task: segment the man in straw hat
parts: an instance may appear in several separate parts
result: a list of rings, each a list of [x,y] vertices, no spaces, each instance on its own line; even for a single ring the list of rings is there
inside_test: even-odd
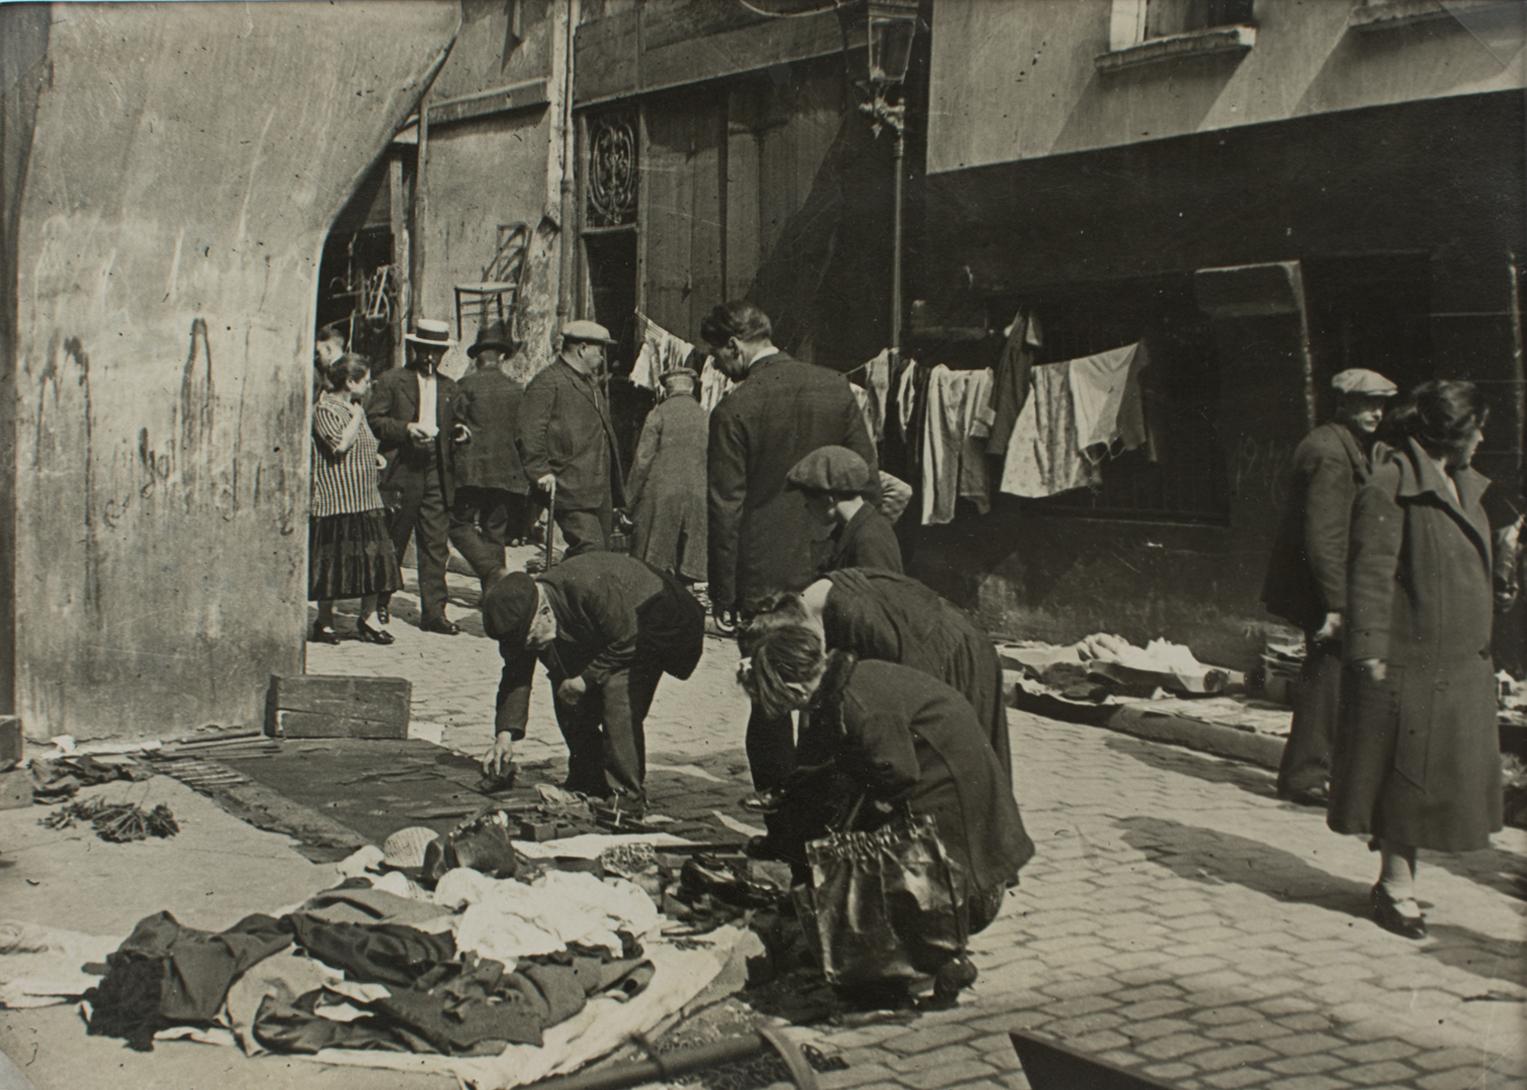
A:
[[[505,546],[509,539],[522,536],[529,486],[514,438],[523,388],[503,371],[502,362],[516,350],[504,323],[495,321],[480,328],[476,341],[466,350],[476,365],[459,383],[472,442],[458,453],[456,461],[456,489],[450,524],[450,539],[485,587],[492,577],[505,567]]]
[[[453,636],[460,630],[445,615],[449,520],[455,485],[453,457],[455,447],[470,440],[470,432],[461,417],[462,402],[459,387],[449,378],[436,373],[441,359],[452,343],[447,322],[420,318],[405,336],[408,366],[383,373],[375,382],[366,417],[387,461],[381,480],[382,493],[389,503],[393,545],[401,561],[411,537],[415,538],[422,630]],[[390,604],[384,599],[379,603],[378,620],[385,624],[390,618]]]
[[[1327,800],[1332,739],[1337,720],[1341,684],[1343,612],[1345,608],[1351,510],[1358,490],[1374,467],[1377,430],[1398,387],[1383,375],[1364,369],[1348,369],[1337,374],[1331,383],[1336,399],[1334,419],[1313,429],[1293,453],[1287,504],[1270,559],[1262,596],[1268,611],[1299,627],[1306,635],[1306,651],[1290,733],[1282,759],[1277,785],[1279,796],[1322,807]]]
[[[615,437],[601,381],[608,346],[613,343],[605,326],[581,319],[563,326],[561,351],[557,360],[537,373],[527,386],[520,408],[518,440],[525,472],[538,489],[550,497],[555,487],[554,522],[565,538],[565,557],[607,548],[613,525],[613,508],[619,505],[622,484]]]
[[[645,418],[625,493],[634,524],[633,555],[689,583],[705,581],[707,557],[706,456],[708,417],[694,395],[698,377],[692,369],[681,365],[661,371],[662,400]]]

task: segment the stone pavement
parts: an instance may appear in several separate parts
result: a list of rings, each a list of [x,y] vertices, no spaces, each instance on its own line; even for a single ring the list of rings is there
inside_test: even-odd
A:
[[[1027,1029],[1176,1086],[1228,1090],[1241,1087],[1323,1090],[1373,1086],[1449,1090],[1527,1086],[1527,949],[1523,943],[1527,888],[1527,833],[1507,829],[1490,850],[1466,856],[1421,855],[1421,898],[1430,904],[1431,938],[1417,944],[1382,932],[1366,916],[1377,861],[1362,842],[1329,833],[1320,812],[1279,802],[1269,773],[1172,747],[1013,711],[1016,791],[1039,852],[995,924],[972,941],[981,979],[955,1010],[846,1027],[798,1026],[791,1036],[849,1060],[849,1069],[820,1075],[823,1087],[1026,1087],[1006,1032]],[[478,753],[489,739],[498,656],[477,625],[473,581],[452,576],[454,615],[470,634],[453,639],[416,632],[402,596],[392,649],[352,643],[310,649],[311,672],[392,673],[413,679],[420,731],[464,752]],[[650,787],[655,807],[679,817],[728,808],[748,789],[740,742],[746,707],[732,680],[735,655],[724,641],[711,640],[695,677],[682,685],[665,678],[649,721]],[[562,772],[562,754],[544,682],[538,681],[524,759]]]

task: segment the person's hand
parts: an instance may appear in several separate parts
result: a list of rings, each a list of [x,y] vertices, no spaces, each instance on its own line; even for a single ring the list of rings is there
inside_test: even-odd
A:
[[[470,442],[472,438],[471,429],[464,424],[458,422],[453,429],[453,441],[457,444],[465,444]]]
[[[536,484],[541,491],[549,492],[556,483],[556,477],[554,473],[548,472],[537,479]]]
[[[575,704],[586,694],[588,687],[583,677],[579,676],[566,679],[557,686],[557,698],[566,704]]]
[[[481,763],[484,776],[496,779],[506,776],[513,766],[513,741],[509,732],[500,732],[495,735],[493,744],[483,757]]]
[[[1382,659],[1363,659],[1357,661],[1353,664],[1359,675],[1373,682],[1383,682],[1387,676],[1387,665]]]
[[[406,432],[415,445],[423,446],[432,441],[433,435],[425,426],[417,422],[411,422],[406,425]]]
[[[352,418],[364,418],[365,414],[365,406],[359,401],[350,401],[349,407]]]
[[[1323,643],[1338,640],[1342,630],[1342,614],[1338,612],[1327,612],[1322,625],[1315,633],[1313,638],[1315,643]]]
[[[385,456],[379,453],[375,456],[376,460],[376,465],[378,469],[385,469],[387,465],[387,461]]]

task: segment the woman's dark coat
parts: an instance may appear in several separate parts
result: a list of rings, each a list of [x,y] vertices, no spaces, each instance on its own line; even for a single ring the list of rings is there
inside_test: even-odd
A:
[[[626,490],[626,499],[635,525],[632,555],[660,569],[699,582],[706,577],[708,524],[706,461],[708,426],[706,412],[694,398],[681,395],[666,398],[648,414],[641,433]]]
[[[1358,495],[1353,517],[1348,587],[1346,662],[1379,659],[1387,664],[1387,679],[1377,684],[1353,672],[1344,689],[1343,721],[1337,736],[1328,822],[1337,832],[1371,834],[1395,844],[1444,851],[1480,850],[1502,823],[1502,793],[1491,644],[1492,605],[1490,532],[1480,500],[1489,481],[1471,469],[1456,472],[1457,498],[1421,447],[1412,442],[1380,465]]]

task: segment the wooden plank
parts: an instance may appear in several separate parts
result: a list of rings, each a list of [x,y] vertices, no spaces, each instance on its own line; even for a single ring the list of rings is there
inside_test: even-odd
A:
[[[844,51],[844,39],[837,17],[829,11],[815,17],[774,20],[709,35],[700,39],[654,44],[645,37],[640,60],[640,90],[647,92],[679,87],[823,56],[838,55]],[[848,46],[862,45],[864,33],[850,34]]]
[[[339,718],[360,719],[394,727],[400,725],[406,731],[411,693],[411,683],[401,678],[306,675],[273,678],[269,705],[273,715],[284,711]]]
[[[642,6],[642,23],[643,43],[646,48],[689,43],[714,34],[750,28],[756,35],[763,24],[771,22],[767,17],[756,14],[737,4],[719,4],[712,0],[647,0]]]
[[[638,70],[638,12],[633,9],[584,24],[578,28],[575,39],[574,102],[581,105],[590,101],[634,93],[639,89]]]
[[[539,78],[460,97],[441,100],[429,106],[429,125],[439,125],[479,118],[508,111],[544,106],[550,102],[548,79]]]
[[[402,739],[408,736],[406,716],[402,721],[278,709],[275,714],[275,729],[278,736],[291,739],[314,738]]]

